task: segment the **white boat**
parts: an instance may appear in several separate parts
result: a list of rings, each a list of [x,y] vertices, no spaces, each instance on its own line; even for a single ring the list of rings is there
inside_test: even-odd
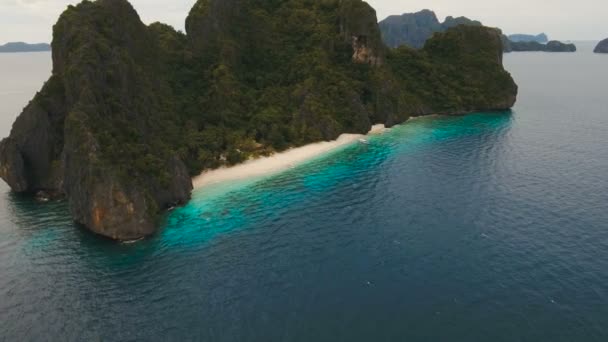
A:
[[[369,144],[369,141],[365,139],[359,139],[359,143],[363,144],[367,144],[365,145]]]

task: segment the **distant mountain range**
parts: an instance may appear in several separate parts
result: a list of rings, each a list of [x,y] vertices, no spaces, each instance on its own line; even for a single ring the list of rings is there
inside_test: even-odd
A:
[[[0,46],[0,53],[6,53],[27,52],[31,52],[50,51],[52,46],[46,43],[30,44],[23,42],[10,42]]]

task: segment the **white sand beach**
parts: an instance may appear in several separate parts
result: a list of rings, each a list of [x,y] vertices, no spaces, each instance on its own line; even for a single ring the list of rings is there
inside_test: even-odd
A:
[[[283,171],[321,155],[336,149],[356,142],[360,139],[364,139],[365,135],[357,134],[342,134],[336,140],[327,142],[327,141],[315,143],[277,153],[270,156],[253,159],[231,167],[227,167],[206,171],[193,179],[193,185],[195,189],[210,185],[228,181],[268,175]],[[368,135],[379,134],[385,131],[385,126],[381,124],[373,126]]]

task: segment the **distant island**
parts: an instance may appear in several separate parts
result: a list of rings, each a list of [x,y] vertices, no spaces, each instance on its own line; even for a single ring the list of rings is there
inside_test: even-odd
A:
[[[10,42],[0,46],[0,53],[6,53],[29,52],[35,52],[50,51],[51,47],[50,44],[42,43],[34,44],[30,44],[23,42]]]
[[[514,34],[508,35],[509,40],[512,42],[530,42],[547,43],[549,40],[548,36],[544,33],[542,33],[537,35],[523,34]]]
[[[595,47],[594,52],[597,53],[608,53],[608,38],[599,42],[597,46]]]
[[[408,46],[416,49],[420,49],[425,45],[426,41],[436,33],[445,31],[450,28],[458,25],[477,26],[482,26],[481,22],[464,17],[455,18],[450,16],[442,23],[437,19],[436,14],[430,10],[426,9],[415,13],[408,13],[390,16],[379,23],[379,27],[385,44],[392,48],[403,46]],[[502,34],[503,52],[537,51],[552,52],[575,52],[577,47],[573,44],[567,44],[557,41],[551,41],[544,45],[549,40],[546,34],[542,33],[538,35],[515,34],[509,36]]]
[[[481,26],[483,25],[478,21],[471,20],[465,17],[460,17],[456,18],[449,16],[442,24],[438,19],[435,13],[430,10],[426,9],[415,13],[408,13],[390,16],[380,22],[379,25],[383,40],[388,47],[395,48],[404,45],[417,49],[422,48],[427,40],[436,32],[443,32],[452,27],[460,25]]]
[[[68,7],[53,28],[53,74],[16,120],[9,137],[0,142],[0,175],[14,191],[42,198],[66,198],[74,221],[98,234],[117,240],[133,240],[156,233],[163,212],[190,199],[194,176],[209,170],[314,142],[334,140],[342,133],[368,133],[374,124],[396,125],[413,116],[434,114],[459,115],[477,111],[507,110],[515,104],[518,88],[502,64],[502,44],[499,30],[480,26],[457,26],[433,35],[419,51],[406,47],[390,49],[383,44],[374,9],[362,0],[321,1],[198,0],[186,19],[186,35],[161,22],[146,26],[127,0],[99,0]]]
[[[549,41],[548,43],[544,44],[534,41],[522,41],[520,42],[510,42],[505,49],[506,52],[524,52],[528,51],[535,52],[576,52],[577,50],[575,44],[571,44],[563,43],[559,41]]]

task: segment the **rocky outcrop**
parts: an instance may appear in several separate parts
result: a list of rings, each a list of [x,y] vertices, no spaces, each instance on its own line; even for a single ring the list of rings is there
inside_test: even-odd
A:
[[[36,96],[26,107],[23,112],[17,119],[13,125],[10,137],[0,144],[0,176],[5,179],[11,188],[19,192],[34,192],[40,190],[46,190],[54,192],[61,186],[61,175],[62,169],[61,156],[63,141],[63,131],[65,115],[65,99],[63,95],[63,86],[58,77],[51,77]]]
[[[608,38],[607,38],[598,43],[594,50],[595,53],[608,53]]]
[[[501,40],[503,48],[503,52],[508,53],[513,51],[512,44],[512,43],[507,36],[501,33]]]
[[[13,138],[6,138],[0,145],[0,175],[15,192],[26,192],[29,187],[24,159],[22,154]]]
[[[382,42],[374,10],[362,0],[311,2],[304,0],[273,1],[241,0],[198,0],[186,20],[187,36],[159,22],[146,27],[127,0],[99,0],[68,7],[53,29],[53,74],[15,122],[9,137],[0,142],[0,175],[15,192],[28,193],[43,200],[58,196],[66,197],[74,220],[96,233],[117,240],[137,239],[155,233],[162,210],[188,201],[192,187],[191,177],[205,169],[238,163],[262,151],[275,151],[315,141],[333,139],[343,132],[366,133],[373,123],[398,124],[411,116],[436,113],[457,114],[480,110],[503,110],[513,106],[518,88],[502,66],[500,32],[485,27],[457,26],[434,35],[422,50],[403,49],[389,50]]]
[[[53,75],[14,123],[10,136],[0,144],[1,175],[14,191],[34,194],[40,191],[66,196],[74,219],[98,234],[117,239],[134,239],[154,233],[159,210],[170,205],[187,201],[192,187],[186,166],[172,154],[147,148],[146,158],[159,161],[154,172],[181,175],[165,184],[155,177],[130,167],[128,163],[138,163],[141,155],[130,156],[124,151],[109,151],[117,147],[129,148],[129,139],[143,145],[153,145],[147,135],[160,128],[150,121],[150,115],[157,115],[162,110],[154,90],[163,84],[151,84],[160,80],[150,80],[154,66],[147,60],[155,54],[156,49],[144,25],[128,2],[120,0],[100,0],[94,3],[86,2],[76,7],[71,6],[60,18],[54,29],[53,52]],[[106,30],[99,30],[99,23],[105,21],[112,24]],[[150,75],[140,68],[150,67]],[[129,126],[129,132],[119,132]]]

